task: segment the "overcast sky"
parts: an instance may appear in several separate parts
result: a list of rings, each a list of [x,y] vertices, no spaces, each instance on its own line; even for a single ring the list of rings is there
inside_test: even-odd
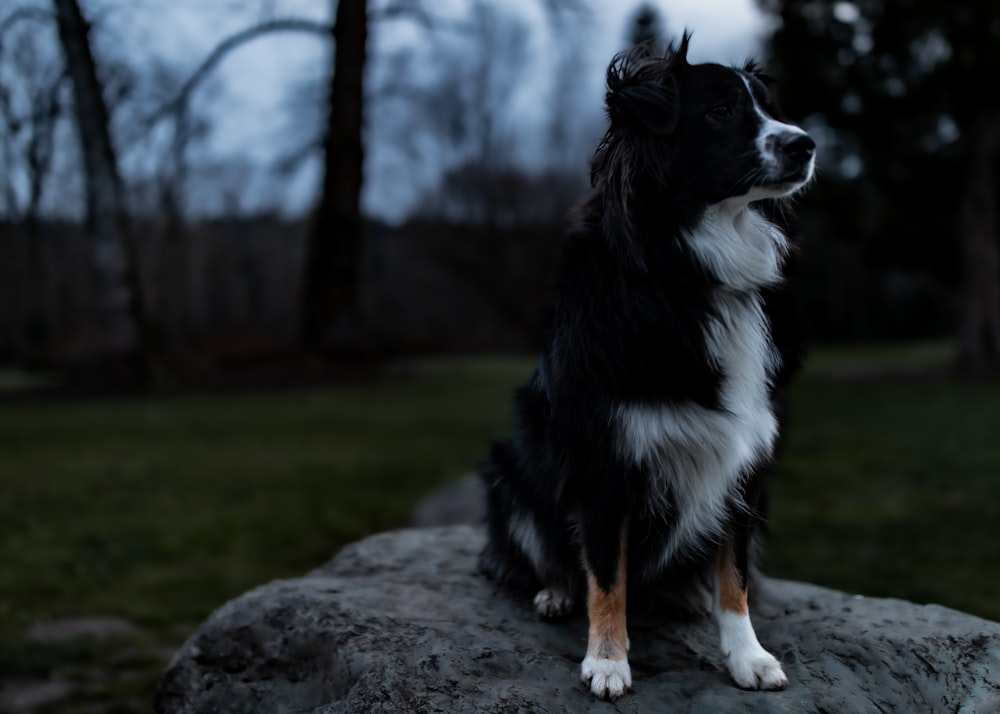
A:
[[[641,1],[591,0],[593,18],[553,30],[543,14],[542,0],[498,0],[497,5],[518,13],[529,21],[533,39],[526,51],[531,55],[528,63],[536,67],[520,90],[507,100],[508,113],[520,122],[518,146],[511,148],[529,164],[532,156],[545,156],[546,126],[541,123],[548,120],[547,106],[556,101],[550,75],[554,62],[552,44],[567,41],[566,32],[580,34],[567,39],[579,45],[582,62],[579,71],[583,105],[568,112],[572,117],[574,111],[592,118],[598,126],[602,120],[605,69],[612,56],[624,46],[628,27]],[[765,19],[750,0],[660,0],[653,3],[660,11],[663,28],[670,36],[677,36],[685,27],[694,33],[690,55],[693,61],[714,61],[724,63],[741,63],[749,56],[757,53],[767,29]],[[413,164],[401,165],[399,154],[386,144],[375,143],[369,154],[368,204],[373,211],[394,219],[393,209],[403,212],[419,198],[421,182],[434,180],[436,166],[431,158],[420,165],[424,172],[416,171]],[[427,47],[427,38],[419,26],[389,25],[375,32],[375,45],[385,51],[395,44],[411,41],[424,51],[416,53],[431,67],[436,59],[434,46]],[[433,6],[436,12],[462,14],[463,0],[439,0]],[[579,158],[579,171],[585,176],[591,146],[587,145]],[[554,41],[548,36],[552,31],[560,34]],[[401,172],[411,183],[399,180]]]
[[[308,111],[308,97],[295,102],[311,81],[318,87],[328,64],[329,46],[319,37],[285,33],[257,40],[230,54],[196,98],[211,118],[211,130],[200,156],[207,162],[251,164],[243,172],[249,182],[244,203],[267,202],[291,213],[307,210],[314,198],[320,175],[319,156],[315,154],[277,184],[269,168],[318,134],[320,114]],[[279,15],[330,21],[332,4],[327,0],[82,0],[86,13],[96,21],[98,49],[110,55],[125,56],[140,69],[156,62],[176,68],[179,77],[188,75],[221,39],[260,20]],[[695,61],[740,62],[756,52],[768,28],[751,0],[655,0],[668,33],[675,36],[685,27],[694,32],[690,56]],[[441,169],[430,156],[420,156],[414,165],[401,166],[405,158],[380,147],[378,135],[369,137],[366,209],[388,219],[402,218]],[[591,0],[593,16],[589,31],[574,39],[581,49],[580,84],[593,112],[600,113],[604,70],[611,56],[623,46],[627,24],[640,2]],[[523,135],[544,141],[539,112],[531,109],[552,101],[550,76],[553,59],[546,45],[547,29],[538,0],[497,0],[497,6],[522,15],[530,29],[531,73],[507,108],[523,123]],[[432,73],[435,48],[447,38],[429,37],[426,29],[410,21],[396,20],[373,23],[369,50],[374,66],[394,49],[410,44]],[[465,0],[435,0],[425,5],[441,16],[463,17],[468,4]],[[48,6],[48,0],[3,0],[3,4]],[[393,0],[372,0],[372,13]],[[221,199],[202,193],[209,209]],[[369,126],[377,133],[379,121],[369,121]],[[141,152],[128,160],[141,163]]]

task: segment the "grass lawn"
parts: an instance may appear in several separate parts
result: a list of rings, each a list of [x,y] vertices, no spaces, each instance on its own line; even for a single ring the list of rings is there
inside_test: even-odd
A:
[[[490,439],[510,426],[509,390],[531,370],[529,359],[430,360],[379,380],[310,390],[241,395],[71,402],[0,402],[0,679],[59,677],[77,683],[77,693],[58,705],[58,712],[149,712],[151,691],[170,653],[213,608],[254,585],[278,577],[295,576],[324,562],[342,545],[370,533],[404,525],[415,502],[430,489],[470,470]],[[997,524],[1000,505],[1000,383],[931,377],[859,378],[843,376],[864,363],[864,354],[821,351],[793,390],[791,430],[773,487],[772,532],[764,568],[770,575],[807,580],[852,591],[937,602],[1000,620]],[[137,634],[107,643],[85,641],[57,644],[29,642],[23,633],[32,623],[64,616],[109,614],[123,616],[140,627]],[[913,350],[871,352],[878,367],[913,366]],[[940,351],[931,349],[918,359],[937,360]]]
[[[789,437],[772,484],[771,536],[766,550],[765,569],[771,575],[800,579],[868,595],[890,596],[943,604],[1000,621],[1000,575],[994,565],[1000,561],[1000,382],[993,380],[959,380],[942,376],[851,379],[825,376],[823,371],[808,369],[792,390]]]

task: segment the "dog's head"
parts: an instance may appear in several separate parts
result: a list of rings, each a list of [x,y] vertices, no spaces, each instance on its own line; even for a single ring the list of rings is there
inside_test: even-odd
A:
[[[594,158],[592,180],[603,187],[609,200],[605,208],[627,224],[636,186],[642,185],[645,200],[674,201],[694,211],[708,205],[732,199],[751,201],[788,196],[807,184],[814,174],[815,143],[802,129],[780,120],[768,88],[771,81],[752,61],[741,67],[687,63],[687,53],[690,37],[687,33],[661,57],[651,57],[639,48],[616,55],[608,70],[606,103],[610,126]]]

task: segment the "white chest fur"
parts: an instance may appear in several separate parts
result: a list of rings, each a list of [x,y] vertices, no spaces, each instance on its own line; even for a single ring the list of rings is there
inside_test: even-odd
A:
[[[769,382],[780,360],[770,338],[770,328],[757,291],[746,289],[777,282],[785,238],[772,226],[760,218],[748,245],[740,245],[731,235],[721,246],[716,242],[715,263],[706,262],[728,286],[718,288],[714,298],[714,313],[703,326],[708,354],[721,374],[720,409],[710,409],[694,404],[652,406],[625,404],[618,406],[619,447],[624,458],[642,465],[655,476],[651,486],[654,512],[674,523],[673,536],[661,556],[662,567],[679,551],[689,547],[705,534],[718,534],[734,493],[738,493],[740,482],[754,465],[771,453],[778,426],[769,400]],[[709,248],[711,236],[703,236],[700,252]],[[666,494],[670,494],[676,509],[672,511]],[[737,267],[745,259],[744,271]]]
[[[782,262],[787,251],[787,240],[783,233],[756,211],[749,208],[745,197],[737,197],[708,207],[696,227],[686,235],[688,245],[697,257],[722,284],[734,290],[749,290],[780,282]]]

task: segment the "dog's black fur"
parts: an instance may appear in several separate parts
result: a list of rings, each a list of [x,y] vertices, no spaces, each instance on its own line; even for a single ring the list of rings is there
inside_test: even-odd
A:
[[[559,603],[535,603],[542,615],[564,614],[585,591],[588,571],[604,592],[615,585],[620,535],[626,528],[629,589],[663,585],[688,595],[705,592],[722,543],[732,542],[736,567],[744,583],[752,566],[755,538],[765,522],[764,475],[772,458],[774,439],[767,435],[728,481],[723,512],[680,528],[678,472],[699,465],[713,445],[660,441],[643,457],[622,443],[641,444],[676,423],[710,434],[732,409],[728,369],[748,359],[767,366],[762,378],[771,410],[800,361],[800,339],[794,301],[780,276],[788,246],[779,231],[785,214],[783,198],[811,178],[813,143],[799,129],[762,140],[764,123],[777,115],[767,88],[769,80],[752,62],[741,68],[687,64],[687,35],[663,57],[646,57],[639,50],[617,56],[608,69],[606,101],[610,125],[592,160],[592,190],[579,209],[566,241],[546,346],[532,378],[514,395],[519,427],[514,437],[496,442],[480,469],[488,495],[488,544],[480,558],[481,569],[501,583],[564,595]],[[733,197],[746,197],[745,216],[739,198],[730,213],[755,231],[748,241],[775,240],[776,275],[740,264],[740,245],[714,245],[708,236],[706,216],[724,205],[727,216]],[[736,316],[764,314],[760,330],[742,335],[737,325],[717,339],[710,336],[732,308]],[[776,159],[763,166],[762,151]]]

